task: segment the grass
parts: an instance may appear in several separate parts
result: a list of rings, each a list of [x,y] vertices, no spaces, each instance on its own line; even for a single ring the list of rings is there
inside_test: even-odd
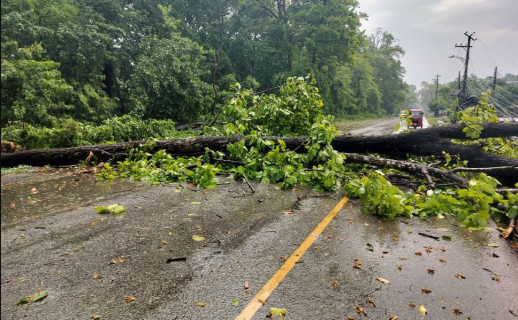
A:
[[[450,122],[451,121],[447,118],[449,117],[437,117],[429,115],[430,116],[426,116],[426,118],[428,121],[429,125],[433,127],[434,126],[436,125],[438,121],[442,121],[445,124],[449,124]]]
[[[6,168],[2,167],[1,170],[1,174],[2,176],[12,174],[29,173],[38,170],[38,168],[26,165],[21,165],[19,166],[10,168]]]

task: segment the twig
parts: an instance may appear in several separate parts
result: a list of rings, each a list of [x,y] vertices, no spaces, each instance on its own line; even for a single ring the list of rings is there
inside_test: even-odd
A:
[[[255,191],[251,185],[250,184],[247,178],[245,177],[247,176],[243,176],[244,181],[245,181],[250,189],[251,189],[252,193],[255,193]]]
[[[436,240],[439,241],[440,239],[439,237],[431,235],[425,233],[419,232],[418,234],[422,236],[431,238]]]
[[[282,86],[277,86],[272,88],[270,88],[259,92],[255,92],[252,94],[256,95],[260,95],[266,92],[271,91],[282,88]]]
[[[113,156],[115,155],[107,151],[100,149],[94,148],[96,149],[91,149],[90,152],[94,152],[92,151],[98,152],[102,154],[109,155],[109,156]]]
[[[496,187],[495,192],[502,194],[506,194],[508,192],[512,193],[516,193],[518,192],[518,188],[497,188]]]
[[[500,234],[504,239],[506,239],[511,235],[513,231],[516,226],[516,217],[513,217],[511,220],[509,225],[507,229],[502,231]]]
[[[306,144],[308,143],[304,142],[302,143],[292,150],[294,152],[295,152],[303,146],[308,145]]]
[[[463,172],[491,172],[505,170],[511,170],[513,169],[518,170],[518,167],[514,166],[501,166],[499,167],[476,168],[472,168],[460,167],[451,169],[447,171],[448,173]]]
[[[433,189],[435,188],[435,184],[432,179],[430,175],[426,166],[422,165],[421,167],[421,171],[422,173],[425,177],[426,178],[431,189]]]
[[[496,276],[501,276],[495,273],[489,269],[487,268],[482,268],[482,269],[491,273]]]
[[[443,187],[450,186],[454,186],[457,184],[453,183],[446,183],[442,184],[437,184],[436,187]]]
[[[183,188],[196,192],[200,191],[199,190],[193,189],[187,186],[185,186],[185,187],[181,184],[178,185],[181,186]]]
[[[407,175],[396,173],[391,173],[387,174],[387,177],[390,178],[394,178],[407,179],[411,179],[411,177]]]
[[[245,163],[238,161],[232,160],[220,159],[216,159],[213,161],[218,162],[230,163],[232,164],[245,165]]]

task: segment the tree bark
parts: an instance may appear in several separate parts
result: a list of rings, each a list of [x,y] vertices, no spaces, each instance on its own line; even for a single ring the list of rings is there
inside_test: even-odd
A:
[[[430,128],[403,134],[372,137],[341,135],[335,138],[332,143],[334,149],[340,152],[355,153],[376,153],[391,156],[395,158],[404,159],[409,155],[424,156],[441,155],[443,150],[451,155],[459,155],[462,160],[468,160],[468,167],[500,167],[505,166],[518,167],[518,159],[515,159],[487,153],[476,147],[453,144],[448,139],[465,139],[462,125],[450,125],[450,126]],[[136,141],[114,144],[42,150],[43,149],[23,151],[14,153],[1,153],[1,164],[4,168],[23,164],[36,166],[51,165],[65,165],[76,164],[86,159],[91,150],[100,161],[115,160],[122,160],[127,154],[129,149],[137,147],[145,142]],[[153,151],[163,149],[173,155],[199,155],[204,153],[206,147],[215,151],[226,151],[227,144],[246,139],[242,136],[226,137],[209,137],[201,136],[196,138],[160,140]],[[485,124],[480,138],[518,136],[518,124]],[[262,138],[276,141],[280,139],[284,141],[288,149],[304,152],[305,148],[300,147],[305,144],[307,137],[266,137]],[[504,170],[500,172],[492,172],[493,176],[512,183],[518,181],[518,177]]]

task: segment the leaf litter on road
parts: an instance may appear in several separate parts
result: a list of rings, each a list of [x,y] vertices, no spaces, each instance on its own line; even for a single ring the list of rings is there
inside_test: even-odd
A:
[[[96,212],[99,214],[108,214],[117,215],[122,213],[126,211],[126,209],[124,206],[117,204],[111,204],[113,205],[103,206],[97,206],[96,208]]]
[[[422,305],[420,305],[418,309],[419,314],[424,315],[428,314],[427,313],[427,309]]]
[[[381,277],[378,277],[377,279],[378,281],[383,283],[386,284],[390,283],[390,281]]]
[[[25,297],[17,301],[14,305],[27,304],[29,304],[35,302],[40,301],[48,296],[48,291],[42,290],[38,290],[38,291],[31,295]]]
[[[205,239],[205,237],[198,235],[193,235],[192,238],[194,241],[204,241]]]
[[[286,314],[287,312],[288,311],[284,308],[280,308],[272,307],[269,310],[269,315],[266,317],[270,317],[268,318],[272,319],[277,316],[282,320]]]
[[[360,259],[359,258],[355,258],[355,265],[352,267],[358,269],[362,269],[361,265],[362,263]]]
[[[364,312],[364,308],[360,307],[362,306],[357,305],[355,308],[355,310],[358,315],[362,315],[362,314],[366,316],[368,315]]]

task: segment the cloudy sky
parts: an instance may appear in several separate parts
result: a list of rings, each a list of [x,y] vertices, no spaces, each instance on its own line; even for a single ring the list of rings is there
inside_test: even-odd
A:
[[[405,82],[419,86],[422,81],[431,82],[439,74],[439,82],[444,83],[456,79],[459,70],[464,71],[463,62],[459,59],[447,57],[454,56],[466,57],[465,48],[455,48],[455,44],[462,45],[467,44],[466,31],[477,39],[472,44],[468,74],[474,74],[478,77],[493,76],[494,67],[498,67],[498,74],[503,76],[507,73],[518,74],[518,0],[359,0],[360,10],[369,16],[368,21],[362,20],[362,29],[365,29],[367,34],[371,34],[378,28],[392,33],[406,52],[402,62],[406,70]]]

